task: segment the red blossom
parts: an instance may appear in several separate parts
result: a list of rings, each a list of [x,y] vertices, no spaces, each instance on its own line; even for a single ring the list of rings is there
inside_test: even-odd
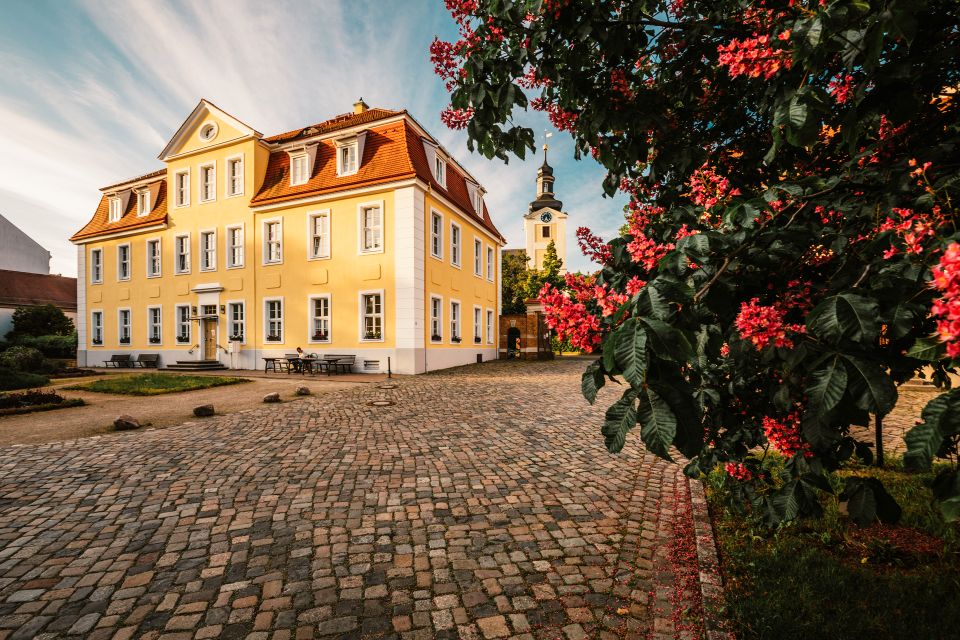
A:
[[[780,420],[767,416],[762,417],[762,427],[770,445],[785,456],[791,457],[800,452],[806,457],[810,457],[814,454],[809,450],[808,444],[803,441],[800,435],[800,411],[791,412],[785,419]]]
[[[602,264],[608,264],[612,259],[612,254],[609,245],[603,241],[600,237],[595,235],[586,227],[579,227],[576,232],[576,235],[581,252],[593,261]]]
[[[453,130],[461,130],[466,128],[474,113],[473,109],[469,107],[465,109],[456,109],[448,107],[441,112],[440,117],[444,125]]]
[[[791,348],[795,345],[788,333],[804,333],[806,328],[802,325],[785,323],[784,318],[788,310],[777,306],[765,306],[759,304],[759,298],[754,298],[750,301],[742,303],[740,311],[735,320],[735,325],[741,338],[750,341],[758,350],[762,350],[771,344],[777,347]]]
[[[792,65],[792,55],[790,51],[785,49],[776,49],[772,48],[773,40],[768,34],[751,38],[746,38],[742,40],[734,39],[726,46],[722,45],[718,46],[718,61],[720,65],[728,67],[728,74],[733,78],[743,75],[754,78],[761,77],[768,80],[783,69],[790,69]],[[789,39],[790,31],[786,31],[777,36],[777,40],[784,41]]]
[[[565,110],[556,103],[550,102],[540,96],[530,101],[530,104],[533,109],[546,112],[549,119],[555,128],[561,131],[574,131],[579,114],[572,111]]]
[[[829,83],[828,88],[828,92],[835,100],[839,104],[844,104],[849,100],[853,92],[854,77],[848,74],[837,74]]]
[[[625,289],[628,296],[633,296],[640,292],[646,283],[637,276],[633,276],[627,283]]]
[[[556,333],[557,338],[561,340],[568,340],[574,347],[590,353],[601,344],[601,329],[598,317],[588,311],[584,303],[572,301],[568,293],[558,291],[547,282],[541,290],[538,297],[543,305],[547,326]]]
[[[743,463],[737,463],[727,462],[724,466],[725,470],[729,476],[735,479],[746,482],[753,479],[753,474]]]
[[[941,297],[934,301],[931,311],[933,316],[937,318],[937,331],[941,339],[946,345],[946,350],[949,357],[954,358],[960,357],[960,244],[954,242],[949,245],[940,260],[938,266],[932,269],[933,280],[931,285],[940,292]]]

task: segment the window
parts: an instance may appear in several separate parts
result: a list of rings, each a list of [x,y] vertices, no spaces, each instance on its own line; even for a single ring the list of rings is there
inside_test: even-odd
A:
[[[109,222],[116,222],[120,220],[122,213],[122,200],[118,197],[114,197],[109,199]]]
[[[227,268],[243,267],[244,263],[244,251],[243,226],[235,226],[226,228],[227,240]]]
[[[460,226],[454,223],[451,223],[451,236],[450,240],[451,244],[451,263],[455,266],[459,267],[461,264],[461,230]]]
[[[242,195],[244,191],[244,180],[243,157],[238,157],[226,160],[227,176],[226,190],[227,196],[233,196]]]
[[[549,226],[545,225],[541,227],[541,234],[542,238],[547,239],[551,238],[551,229]]]
[[[478,306],[474,306],[473,312],[474,340],[475,343],[481,343],[482,339],[482,309]]]
[[[131,313],[130,309],[120,309],[118,312],[118,333],[119,343],[122,345],[130,344],[131,334]]]
[[[175,205],[179,207],[190,205],[190,178],[189,169],[176,172],[174,182],[174,199]]]
[[[137,191],[137,198],[138,216],[147,216],[150,212],[150,191],[148,190]]]
[[[494,344],[494,314],[493,310],[488,309],[486,312],[486,340],[488,344]]]
[[[130,280],[130,264],[131,248],[129,244],[124,244],[117,247],[118,264],[118,268],[117,272],[118,276],[118,280]]]
[[[91,277],[91,282],[94,284],[98,284],[102,283],[103,272],[102,255],[103,249],[91,249],[91,272],[90,270]]]
[[[330,258],[330,213],[327,211],[309,215],[309,243],[308,254],[311,259],[326,258]]]
[[[432,342],[438,342],[442,341],[442,298],[437,296],[431,296],[430,317],[431,336],[430,338]]]
[[[487,279],[492,282],[494,278],[494,250],[492,247],[488,247],[487,250],[486,260],[487,264],[486,268],[487,270]]]
[[[149,342],[152,344],[160,344],[162,341],[162,311],[161,307],[148,307],[148,332]]]
[[[437,154],[435,158],[435,173],[437,180],[442,186],[446,187],[446,162]]]
[[[481,240],[475,238],[474,243],[474,272],[477,277],[482,277],[483,274],[482,269],[482,244]]]
[[[298,154],[300,155],[291,156],[291,186],[301,185],[306,183],[309,177],[307,174],[308,156],[305,154]]]
[[[477,214],[482,216],[483,208],[483,194],[478,188],[474,193],[474,207]]]
[[[189,344],[191,341],[191,309],[189,305],[176,305],[176,332],[177,336],[176,341],[180,344]]]
[[[322,296],[311,296],[309,300],[310,318],[310,327],[311,335],[308,342],[331,342],[331,313],[330,298],[328,294]]]
[[[270,342],[283,342],[283,303],[282,299],[265,300],[265,329],[266,333],[265,337],[265,341]]]
[[[273,220],[264,222],[263,258],[264,264],[276,264],[282,262],[282,230],[281,221],[277,220]]]
[[[431,255],[442,260],[443,254],[442,234],[443,226],[443,218],[438,212],[432,212],[431,219]]]
[[[207,123],[200,129],[199,134],[200,139],[204,141],[210,141],[216,136],[218,129],[217,125],[214,123]]]
[[[361,293],[361,300],[362,322],[362,340],[383,340],[383,318],[382,293]]]
[[[456,301],[451,301],[450,306],[450,320],[451,342],[455,342],[459,343],[461,341],[460,328],[460,303]]]
[[[216,270],[217,266],[216,251],[216,231],[205,231],[200,233],[200,256],[201,260],[200,267],[200,271],[209,271]]]
[[[91,315],[91,344],[96,345],[102,345],[103,341],[103,311],[94,311]]]
[[[358,169],[357,163],[358,147],[357,140],[338,147],[337,163],[338,175],[347,175],[355,173]]]
[[[245,334],[245,306],[244,302],[229,302],[227,306],[227,315],[229,326],[229,340],[243,342]]]
[[[361,223],[362,227],[361,238],[361,252],[379,252],[383,251],[383,232],[382,228],[383,224],[381,207],[377,205],[361,206]]]
[[[200,166],[200,202],[209,202],[216,199],[215,176],[215,164],[209,164]]]
[[[175,273],[180,274],[190,273],[191,269],[190,246],[190,235],[182,235],[175,238]]]
[[[147,277],[159,277],[161,274],[161,239],[152,239],[147,241],[146,245],[147,251]]]

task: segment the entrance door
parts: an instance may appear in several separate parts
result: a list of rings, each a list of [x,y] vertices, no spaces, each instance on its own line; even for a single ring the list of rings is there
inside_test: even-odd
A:
[[[212,319],[204,319],[204,346],[203,350],[204,354],[204,359],[209,360],[213,360],[217,358],[217,328],[216,321]]]

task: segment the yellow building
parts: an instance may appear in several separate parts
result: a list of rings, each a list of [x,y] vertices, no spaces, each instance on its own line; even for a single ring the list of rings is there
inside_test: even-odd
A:
[[[160,153],[163,169],[100,189],[103,195],[92,220],[70,239],[78,246],[78,363],[94,366],[118,353],[160,354],[162,367],[176,362],[250,369],[263,367],[263,357],[281,357],[301,347],[306,353],[356,355],[356,371],[391,371],[413,374],[497,357],[501,250],[505,241],[492,222],[484,202],[484,188],[405,111],[370,108],[360,100],[352,112],[298,130],[267,137],[203,99]]]

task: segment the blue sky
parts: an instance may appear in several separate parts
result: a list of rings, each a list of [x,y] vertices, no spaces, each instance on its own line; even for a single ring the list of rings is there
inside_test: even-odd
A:
[[[34,0],[6,5],[0,34],[0,212],[52,252],[51,272],[76,275],[76,252],[67,238],[88,220],[99,199],[99,187],[161,167],[157,155],[201,97],[206,98],[266,135],[315,123],[347,111],[360,95],[371,106],[407,109],[485,185],[490,212],[512,247],[523,247],[522,215],[535,195],[535,176],[540,157],[491,162],[466,150],[466,135],[444,128],[438,115],[449,100],[429,61],[428,48],[434,36],[455,40],[455,28],[441,0],[323,0],[312,2],[245,0],[195,0],[191,2]],[[590,266],[577,250],[573,232],[585,224],[607,238],[621,225],[624,198],[602,198],[603,169],[591,160],[574,161],[572,139],[557,133],[550,141],[558,195],[570,216],[568,234],[569,267],[575,270]],[[520,113],[516,119],[539,133],[552,128],[541,113]]]

